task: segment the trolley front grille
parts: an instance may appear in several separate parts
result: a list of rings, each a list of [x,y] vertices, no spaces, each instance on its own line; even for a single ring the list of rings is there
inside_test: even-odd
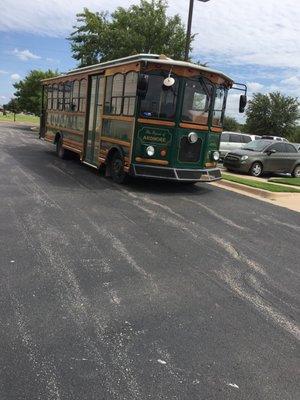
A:
[[[179,156],[179,161],[182,162],[187,162],[189,163],[194,162],[198,162],[200,158],[201,149],[202,145],[202,141],[199,137],[196,143],[190,143],[187,137],[182,137],[180,141]]]

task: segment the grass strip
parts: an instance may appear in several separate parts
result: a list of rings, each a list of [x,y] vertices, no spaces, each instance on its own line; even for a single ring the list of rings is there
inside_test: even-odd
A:
[[[21,114],[16,114],[16,122],[27,123],[29,123],[37,125],[39,124],[40,118],[37,116]],[[14,118],[13,114],[8,114],[5,116],[4,116],[0,114],[0,121],[3,122],[14,122]]]
[[[223,180],[224,179],[233,182],[256,188],[261,189],[263,189],[272,192],[285,192],[296,193],[300,193],[300,190],[296,188],[292,187],[284,186],[278,184],[259,181],[255,180],[251,180],[249,179],[236,176],[230,174],[222,173]]]
[[[288,178],[290,177],[284,178],[277,178],[273,177],[273,178],[268,179],[269,182],[280,183],[293,186],[296,186],[300,187],[300,178]]]

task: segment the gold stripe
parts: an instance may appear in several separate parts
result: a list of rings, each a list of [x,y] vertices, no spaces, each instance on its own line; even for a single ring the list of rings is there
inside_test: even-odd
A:
[[[122,121],[131,122],[134,120],[134,117],[130,116],[112,115],[103,115],[102,117],[103,119],[112,120]]]
[[[156,125],[167,126],[175,126],[175,122],[168,121],[156,120],[142,118],[138,118],[138,122],[141,123]]]
[[[182,128],[193,129],[204,130],[208,130],[208,126],[206,125],[195,124],[185,123],[181,123],[178,125]]]
[[[127,142],[117,139],[104,136],[103,135],[100,139],[101,141],[105,141],[107,142],[119,144],[126,147],[130,147],[130,143],[128,142]]]
[[[146,163],[150,164],[167,165],[169,164],[169,162],[165,160],[149,159],[145,159],[140,157],[136,157],[135,160],[138,162]]]

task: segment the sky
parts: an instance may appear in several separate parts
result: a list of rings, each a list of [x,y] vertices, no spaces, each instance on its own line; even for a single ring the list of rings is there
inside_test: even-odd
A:
[[[209,67],[221,70],[237,82],[246,83],[248,87],[248,99],[256,92],[268,92],[278,90],[284,94],[296,97],[300,96],[300,0],[212,0],[205,2],[195,0],[192,29],[196,36],[193,46],[192,58],[196,61],[207,62]],[[81,12],[85,6],[94,11],[106,10],[111,12],[118,6],[128,7],[139,0],[71,0],[1,0],[0,19],[0,104],[6,104],[14,94],[13,83],[23,79],[31,69],[50,69],[64,72],[76,66],[76,62],[72,56],[67,38],[76,22],[76,13]],[[187,22],[189,0],[169,0],[168,15],[179,14],[184,22]],[[243,121],[243,117],[238,114],[238,101],[239,93],[232,91],[229,100],[226,114]]]

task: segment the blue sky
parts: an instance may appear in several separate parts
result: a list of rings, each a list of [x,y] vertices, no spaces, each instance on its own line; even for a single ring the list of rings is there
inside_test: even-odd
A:
[[[220,69],[237,81],[248,84],[250,98],[254,92],[267,92],[275,90],[297,97],[300,93],[300,0],[254,0],[245,2],[241,0],[214,0],[204,3],[195,0],[192,31],[197,34],[194,44],[193,59],[208,63],[210,67]],[[138,1],[110,0],[75,0],[68,2],[61,0],[2,0],[0,18],[0,104],[5,104],[14,95],[13,83],[25,77],[31,69],[41,69],[45,70],[49,68],[63,72],[77,65],[72,57],[69,44],[66,38],[71,32],[76,19],[76,13],[87,7],[94,11],[108,10],[112,11],[118,6],[126,7]],[[168,14],[172,15],[178,13],[186,23],[189,0],[169,0]],[[229,100],[227,114],[241,119],[237,112],[238,94],[233,92]]]

